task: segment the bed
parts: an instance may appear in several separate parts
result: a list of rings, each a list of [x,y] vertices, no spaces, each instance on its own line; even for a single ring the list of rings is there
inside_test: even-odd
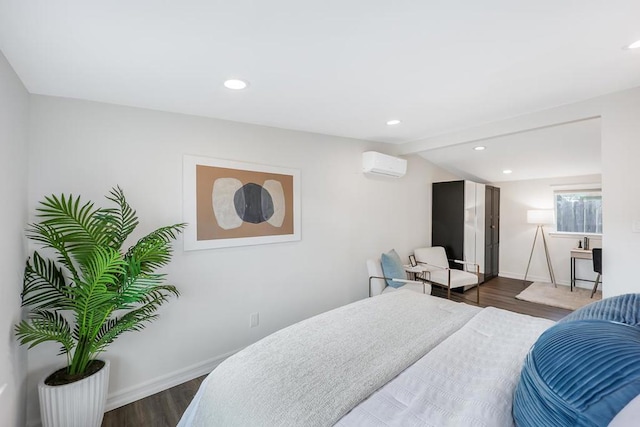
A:
[[[408,291],[398,291],[353,303],[303,321],[270,335],[230,357],[218,366],[205,380],[179,423],[179,427],[222,426],[371,426],[412,425],[513,426],[511,405],[523,361],[532,344],[554,322],[493,308],[481,308]]]

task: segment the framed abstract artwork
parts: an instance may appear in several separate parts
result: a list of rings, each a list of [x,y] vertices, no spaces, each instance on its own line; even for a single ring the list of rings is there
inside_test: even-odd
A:
[[[184,234],[184,250],[194,250],[274,243],[300,240],[300,170],[196,156],[185,155],[183,162],[183,203],[184,219],[188,224]]]

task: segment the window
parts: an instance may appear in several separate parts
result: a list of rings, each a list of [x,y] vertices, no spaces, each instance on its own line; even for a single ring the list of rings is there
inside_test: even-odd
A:
[[[568,191],[554,191],[557,228],[557,232],[577,233],[584,234],[588,233],[597,234],[602,234],[602,194],[600,189],[596,190]]]

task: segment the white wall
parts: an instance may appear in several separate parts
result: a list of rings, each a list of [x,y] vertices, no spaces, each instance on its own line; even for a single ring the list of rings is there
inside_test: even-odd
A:
[[[640,292],[640,280],[638,280],[638,266],[640,258],[640,233],[632,231],[632,222],[640,220],[640,87],[605,97],[602,112],[602,165],[603,187],[603,225],[604,235],[603,248],[603,291],[605,296],[612,296],[625,293]]]
[[[25,390],[25,376],[26,368],[24,348],[18,346],[13,333],[13,326],[21,319],[20,296],[22,281],[22,272],[26,253],[22,233],[26,220],[27,160],[28,122],[29,95],[0,51],[0,182],[0,199],[4,203],[0,213],[0,270],[2,274],[2,284],[0,284],[0,426],[24,426]]]
[[[637,265],[640,252],[640,233],[632,231],[632,223],[640,220],[640,166],[640,87],[616,93],[605,95],[584,101],[479,126],[402,145],[398,152],[408,154],[434,148],[480,140],[587,119],[600,118],[602,136],[603,231],[603,296],[609,297],[625,293],[640,292],[640,283],[637,279]]]
[[[161,225],[181,220],[181,158],[186,153],[298,168],[302,169],[302,242],[186,253],[178,245],[175,261],[167,272],[184,294],[164,308],[161,320],[142,333],[122,337],[107,354],[114,362],[110,401],[121,403],[155,387],[173,382],[187,374],[178,370],[201,363],[203,369],[212,366],[218,358],[292,322],[366,295],[365,258],[395,246],[404,257],[415,246],[430,244],[430,182],[455,178],[418,159],[410,158],[409,175],[398,181],[367,178],[359,173],[360,153],[368,149],[392,150],[373,143],[130,108],[37,96],[33,98],[29,162],[30,178],[28,204],[30,213],[40,197],[53,192],[70,191],[98,201],[111,186],[121,184],[142,218],[141,234]],[[483,133],[501,133],[509,125],[525,129],[587,117],[601,116],[603,172],[605,297],[640,290],[635,268],[640,250],[640,235],[631,230],[632,221],[640,219],[640,169],[637,162],[640,157],[640,88],[520,118],[469,131],[473,140]],[[0,380],[16,388],[0,395],[0,422],[14,424],[20,419],[20,366],[10,328],[19,317],[18,294],[23,259],[21,235],[24,224],[24,170],[23,143],[26,133],[27,95],[2,57],[0,63],[0,141],[4,155],[0,170],[13,187],[3,187],[4,200],[16,209],[2,214],[4,237],[0,254],[5,271],[14,272],[18,288],[3,286],[0,302],[0,323],[6,330],[0,350]],[[516,249],[525,253],[501,261],[501,268],[518,275],[519,259],[524,258],[520,271],[523,275],[532,236],[509,222],[503,210],[502,256]],[[35,416],[34,381],[51,368],[49,361],[57,349],[46,346],[30,352],[30,415]],[[259,310],[262,325],[249,331],[248,314]],[[538,253],[531,273],[544,278],[544,261]],[[523,214],[525,200],[516,199],[512,221]],[[523,235],[507,243],[508,226]],[[555,264],[556,272],[568,276],[568,260],[566,269]],[[567,253],[559,246],[551,252]],[[410,152],[410,143],[401,152]]]
[[[222,355],[235,351],[280,328],[329,309],[366,297],[368,293],[365,260],[393,247],[405,258],[414,248],[430,244],[431,181],[453,178],[417,156],[409,158],[408,175],[401,179],[373,178],[361,174],[361,152],[368,150],[389,148],[375,143],[111,105],[33,95],[31,108],[32,132],[29,156],[30,170],[29,213],[44,195],[69,191],[100,202],[111,186],[120,185],[141,218],[139,235],[166,224],[182,221],[182,155],[190,154],[301,169],[302,240],[297,242],[213,250],[183,252],[181,239],[177,244],[174,259],[168,271],[169,279],[178,286],[183,295],[162,308],[161,319],[142,332],[121,336],[104,355],[112,360],[110,392],[111,407],[141,397],[140,393],[158,390],[172,383],[182,382],[195,371],[180,372],[191,367],[212,368]],[[51,370],[57,347],[46,344],[29,352],[30,392],[30,417],[37,417],[35,381]],[[249,329],[249,314],[260,312],[260,327]]]
[[[520,279],[524,278],[537,226],[526,223],[526,212],[530,209],[554,209],[553,185],[588,184],[601,183],[601,175],[587,175],[589,176],[553,178],[534,180],[503,182],[491,184],[500,188],[501,195],[500,218],[500,276]],[[570,250],[577,247],[579,237],[573,237],[549,234],[555,230],[555,226],[544,226],[556,283],[570,285]],[[550,282],[542,240],[539,234],[526,280]],[[592,265],[589,261],[576,261],[576,277],[586,279],[595,280]],[[593,237],[591,247],[601,247],[602,240]],[[576,282],[579,287],[591,288],[593,284],[586,282]],[[604,228],[604,236],[608,235],[608,229]]]

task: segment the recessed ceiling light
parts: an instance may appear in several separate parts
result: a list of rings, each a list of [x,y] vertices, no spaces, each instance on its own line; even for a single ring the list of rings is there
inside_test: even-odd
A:
[[[387,125],[392,126],[397,125],[401,123],[401,121],[396,119],[394,119],[386,122]]]
[[[504,174],[511,174],[512,172],[512,170],[508,169],[506,169],[501,172]]]
[[[640,48],[640,40],[637,41],[631,44],[626,48],[630,49],[633,49]]]
[[[224,82],[224,86],[229,89],[236,90],[241,90],[246,88],[248,84],[245,81],[237,79],[229,79]]]
[[[484,146],[478,146],[474,147],[474,150],[477,151],[482,151],[486,149],[486,147]]]

